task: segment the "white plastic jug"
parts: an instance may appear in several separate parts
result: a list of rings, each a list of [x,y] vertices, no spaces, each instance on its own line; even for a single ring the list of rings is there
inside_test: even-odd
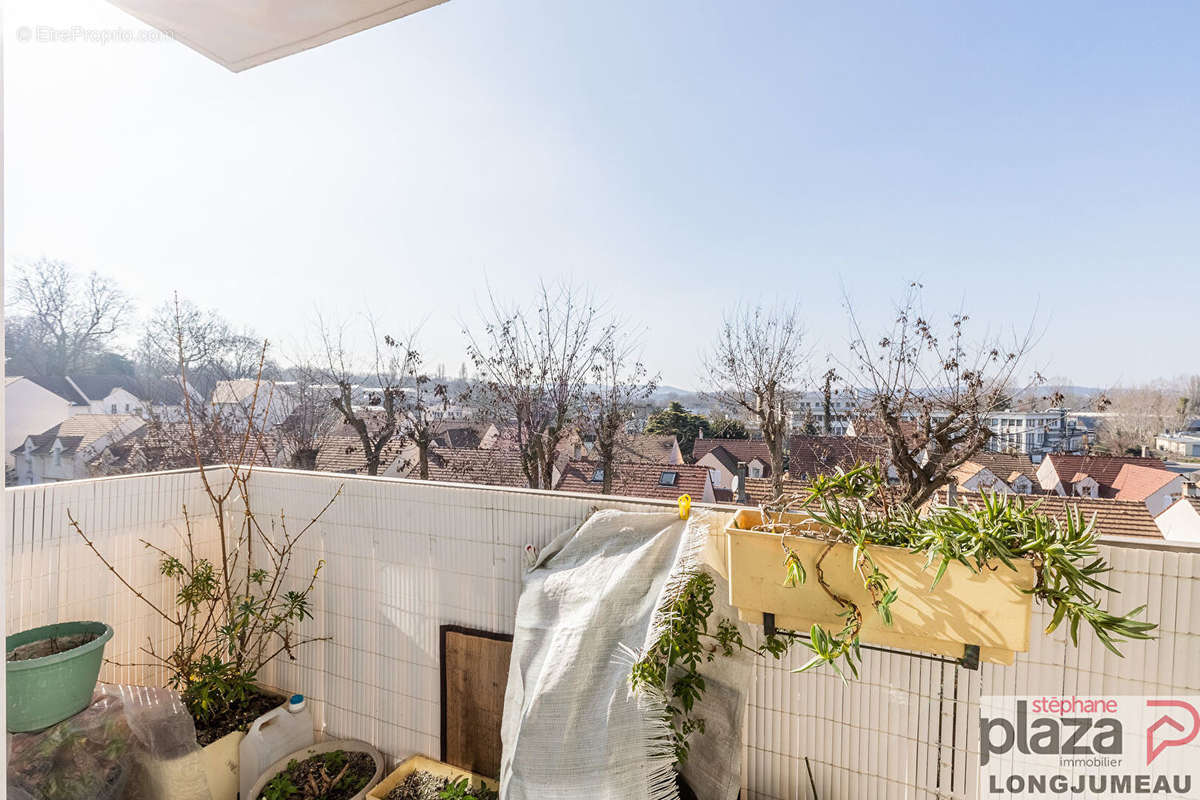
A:
[[[268,712],[254,721],[239,746],[239,783],[241,800],[251,800],[249,793],[256,781],[272,763],[297,750],[308,747],[314,743],[314,733],[311,713],[308,709],[303,695],[297,694],[291,697],[287,703]]]

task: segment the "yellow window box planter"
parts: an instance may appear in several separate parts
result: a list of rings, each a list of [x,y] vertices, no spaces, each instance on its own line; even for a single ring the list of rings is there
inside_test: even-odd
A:
[[[1001,563],[978,574],[959,562],[951,563],[936,588],[931,588],[939,561],[926,569],[927,555],[892,547],[869,545],[869,554],[899,594],[891,608],[893,620],[889,626],[873,608],[871,596],[852,564],[854,546],[837,542],[821,562],[824,579],[833,592],[860,607],[864,621],[859,635],[862,642],[891,648],[927,652],[953,658],[963,658],[965,645],[978,645],[980,661],[1011,665],[1016,652],[1028,651],[1033,599],[1028,592],[1036,583],[1035,567],[1025,559],[1014,560],[1015,571]],[[735,514],[726,529],[726,554],[731,604],[738,608],[741,619],[762,625],[764,613],[775,614],[775,626],[806,634],[815,623],[832,632],[843,627],[842,608],[825,590],[817,579],[816,561],[830,544],[822,539],[753,531],[762,522],[759,510],[744,509]],[[796,586],[786,586],[785,543],[802,561],[808,579]],[[783,514],[781,521],[795,524],[811,520],[804,514]]]

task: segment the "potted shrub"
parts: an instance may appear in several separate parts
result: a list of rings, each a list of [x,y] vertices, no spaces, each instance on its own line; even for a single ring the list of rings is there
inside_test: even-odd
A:
[[[439,800],[446,798],[484,800],[498,800],[498,781],[417,754],[406,760],[367,794],[368,800]]]
[[[252,721],[283,702],[284,696],[260,687],[257,679],[265,666],[281,655],[295,660],[299,648],[331,637],[305,634],[302,626],[312,618],[310,600],[325,561],[297,582],[292,574],[292,562],[306,533],[317,525],[342,491],[340,486],[323,508],[296,531],[284,514],[259,517],[252,499],[253,454],[259,434],[253,422],[267,415],[253,412],[259,399],[257,382],[244,430],[227,429],[223,418],[199,419],[185,392],[185,420],[182,446],[190,449],[216,529],[217,548],[211,548],[212,532],[202,529],[187,507],[183,508],[184,527],[176,553],[142,539],[142,544],[157,555],[161,574],[174,585],[174,604],[159,604],[139,592],[113,565],[68,509],[69,525],[114,577],[157,615],[171,632],[169,649],[160,649],[153,641],[141,650],[151,666],[163,668],[194,720],[213,800],[236,800],[238,788],[238,744]]]
[[[686,761],[688,736],[704,726],[692,713],[705,688],[697,667],[740,648],[779,658],[798,640],[814,654],[798,673],[824,664],[857,677],[864,637],[903,648],[948,652],[965,644],[994,643],[980,653],[1000,662],[1027,646],[1030,614],[1026,599],[1046,604],[1054,611],[1046,634],[1067,623],[1072,643],[1078,644],[1079,628],[1086,625],[1117,656],[1120,641],[1149,639],[1155,624],[1137,620],[1144,606],[1118,616],[1103,609],[1102,598],[1111,588],[1101,580],[1110,567],[1099,554],[1094,524],[1072,513],[1062,523],[1041,514],[1021,497],[988,496],[975,508],[943,507],[916,509],[893,500],[884,477],[875,466],[861,466],[829,476],[818,476],[804,494],[780,499],[755,513],[739,515],[727,531],[726,553],[732,604],[746,603],[746,617],[777,612],[783,622],[810,623],[802,640],[769,631],[760,647],[748,646],[731,620],[712,621],[714,581],[702,570],[685,576],[662,610],[670,623],[633,664],[630,681],[635,691],[647,689],[670,698],[666,712],[678,762]],[[768,541],[774,558],[761,549]]]
[[[291,754],[271,765],[255,783],[247,800],[362,800],[382,776],[384,768],[383,757],[376,749],[363,742],[352,740],[335,740],[317,744]]]
[[[80,711],[90,703],[102,663],[104,648],[113,635],[113,628],[102,622],[65,622],[32,629],[6,636],[7,729],[11,732],[33,731],[49,727]]]

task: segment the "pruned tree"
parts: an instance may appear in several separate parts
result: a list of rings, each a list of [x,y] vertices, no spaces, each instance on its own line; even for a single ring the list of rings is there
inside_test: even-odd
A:
[[[760,306],[738,306],[727,315],[718,337],[703,362],[707,379],[713,388],[703,395],[729,411],[749,414],[758,424],[770,452],[772,489],[776,497],[783,493],[785,442],[789,427],[789,412],[786,402],[787,393],[797,388],[803,379],[809,356],[804,349],[804,332],[797,304],[768,307]]]
[[[603,472],[602,494],[611,494],[616,468],[617,447],[626,431],[626,425],[638,407],[652,396],[659,380],[659,375],[649,376],[645,365],[634,356],[638,337],[622,333],[618,326],[610,325],[603,333],[595,352],[591,372],[591,386],[586,392],[582,428],[595,437],[594,447],[598,466]]]
[[[562,283],[551,287],[542,282],[534,309],[502,307],[492,295],[489,308],[483,312],[482,330],[477,333],[467,329],[468,353],[480,376],[470,395],[485,417],[509,430],[508,439],[519,455],[522,468],[531,488],[553,488],[553,468],[559,447],[569,436],[582,408],[595,354],[607,329],[599,330],[599,311],[588,293]]]
[[[896,473],[903,501],[917,506],[949,483],[952,472],[985,446],[991,434],[987,419],[991,413],[1002,408],[1013,395],[1018,373],[1034,341],[1033,324],[1023,334],[1015,332],[1010,336],[990,336],[974,342],[967,337],[968,316],[961,312],[951,315],[947,332],[942,336],[921,309],[921,284],[913,282],[899,304],[893,326],[877,339],[866,336],[848,297],[845,302],[851,330],[849,373],[858,384],[861,414],[877,426],[884,440],[883,454]],[[1036,374],[1023,390],[1042,380]]]
[[[403,436],[401,427],[405,392],[402,384],[405,376],[412,371],[412,362],[419,355],[388,334],[381,334],[374,319],[366,317],[373,353],[369,368],[365,371],[366,379],[374,383],[368,387],[360,384],[353,357],[346,343],[347,324],[330,325],[318,315],[318,329],[323,352],[321,375],[308,377],[311,381],[333,387],[330,403],[340,420],[353,430],[361,445],[368,475],[377,475],[381,467],[385,449]]]
[[[339,417],[332,407],[333,390],[328,386],[313,382],[309,377],[320,373],[312,364],[304,364],[293,370],[300,379],[279,386],[277,393],[281,420],[276,427],[291,467],[298,469],[316,470],[317,458],[322,442],[338,421]]]
[[[114,282],[93,272],[83,276],[63,261],[41,258],[18,267],[10,291],[13,311],[6,323],[8,354],[14,357],[10,370],[46,375],[65,375],[86,370],[109,348],[112,338],[127,325],[131,303]]]
[[[423,480],[429,480],[429,452],[442,428],[442,422],[450,405],[450,397],[443,370],[440,371],[440,377],[436,379],[423,370],[423,360],[416,346],[415,332],[401,346],[405,353],[403,378],[408,385],[400,407],[401,425],[401,435],[417,449],[418,476]]]

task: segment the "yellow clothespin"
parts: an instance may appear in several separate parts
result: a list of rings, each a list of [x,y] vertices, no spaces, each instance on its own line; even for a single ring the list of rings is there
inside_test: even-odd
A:
[[[678,503],[680,518],[682,520],[687,520],[690,514],[691,500],[690,495],[685,494],[678,497]]]

